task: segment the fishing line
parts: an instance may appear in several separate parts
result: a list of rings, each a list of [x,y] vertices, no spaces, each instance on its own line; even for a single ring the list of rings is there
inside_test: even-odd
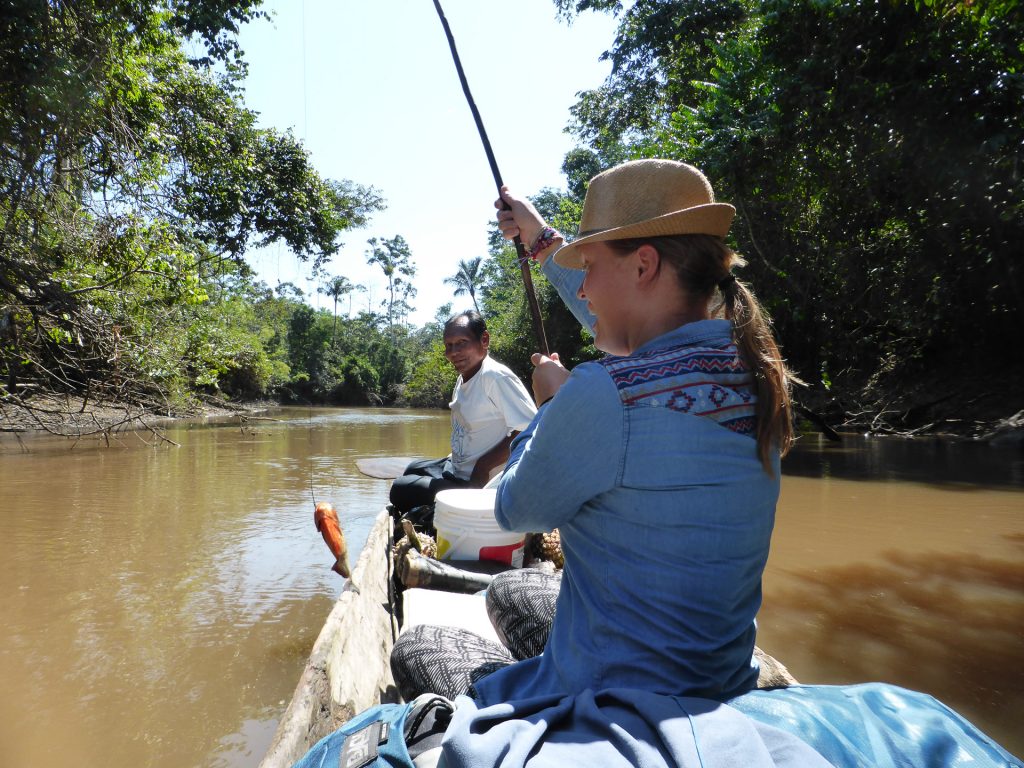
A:
[[[303,135],[304,143],[308,143],[308,98],[307,75],[307,58],[306,35],[306,2],[303,0],[302,5],[302,34],[303,76]]]
[[[309,474],[309,488],[313,504],[315,509],[317,503],[314,490],[314,486],[313,475],[314,471],[313,462],[313,444],[312,413],[312,405],[310,400],[308,407],[308,420],[309,458],[308,462]]]
[[[471,93],[449,24],[438,0],[432,0],[444,30],[461,85],[476,124],[499,194],[503,184],[493,151],[486,133],[481,116]],[[535,338],[545,356],[550,354],[539,306],[534,288],[525,246],[518,235],[514,239],[526,295],[528,301]]]

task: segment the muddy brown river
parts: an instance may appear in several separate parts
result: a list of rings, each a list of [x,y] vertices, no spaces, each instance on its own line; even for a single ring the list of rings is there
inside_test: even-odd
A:
[[[450,424],[446,412],[371,409],[285,409],[259,420],[175,424],[165,433],[180,446],[150,445],[131,433],[110,443],[0,436],[0,768],[55,768],[59,766],[254,768],[261,758],[342,582],[330,569],[332,560],[313,524],[313,500],[331,500],[339,510],[354,559],[386,498],[388,482],[360,476],[354,461],[363,457],[444,455]],[[783,490],[759,623],[759,643],[806,683],[841,683],[882,680],[931,693],[965,715],[1017,756],[1024,750],[1024,454],[972,443],[849,438],[838,448],[811,436],[784,462]]]

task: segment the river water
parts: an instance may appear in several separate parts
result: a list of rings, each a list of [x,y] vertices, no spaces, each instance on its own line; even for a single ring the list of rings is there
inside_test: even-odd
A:
[[[444,455],[450,424],[446,412],[369,409],[281,409],[266,419],[173,424],[164,432],[178,448],[125,433],[109,443],[0,436],[0,768],[55,768],[59,766],[251,768],[259,762],[342,582],[312,521],[313,498],[336,504],[355,560],[374,517],[386,501],[388,481],[363,477],[354,466],[358,457]],[[759,625],[759,643],[804,682],[839,683],[882,680],[929,692],[961,712],[1018,756],[1024,749],[1024,493],[1024,454],[977,444],[849,438],[838,448],[807,436],[784,464],[785,475]]]

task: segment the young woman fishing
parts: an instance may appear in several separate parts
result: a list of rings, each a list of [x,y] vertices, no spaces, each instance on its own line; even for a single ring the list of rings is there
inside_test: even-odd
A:
[[[793,440],[787,374],[769,327],[751,291],[731,270],[743,262],[723,243],[735,209],[715,201],[710,184],[697,169],[676,161],[642,160],[615,167],[591,181],[578,239],[556,251],[557,239],[527,202],[505,193],[510,209],[497,214],[502,233],[534,244],[547,276],[608,358],[566,371],[558,361],[537,356],[533,392],[545,411],[517,443],[500,486],[496,512],[501,525],[517,530],[560,529],[566,564],[552,635],[531,684],[548,691],[556,679],[569,692],[599,684],[724,699],[754,687],[758,675],[753,658],[755,622],[779,489],[779,458]]]

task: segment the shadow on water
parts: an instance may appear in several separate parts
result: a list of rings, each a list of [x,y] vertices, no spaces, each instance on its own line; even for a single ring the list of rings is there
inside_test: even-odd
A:
[[[929,693],[973,722],[985,722],[985,731],[1014,755],[1024,754],[1024,665],[1024,557],[1010,560],[989,558],[980,553],[956,555],[887,553],[871,564],[855,564],[809,571],[784,569],[792,581],[773,591],[763,610],[771,625],[771,648],[793,650],[791,668],[803,683],[847,683],[882,681]],[[1005,536],[1020,547],[1024,555],[1024,536]]]
[[[947,487],[1024,487],[1024,451],[1012,446],[996,446],[986,442],[945,438],[886,438],[844,435],[841,443],[828,442],[821,434],[802,435],[791,452],[783,461],[783,474],[814,478],[829,477],[853,480],[895,480],[926,483]]]

